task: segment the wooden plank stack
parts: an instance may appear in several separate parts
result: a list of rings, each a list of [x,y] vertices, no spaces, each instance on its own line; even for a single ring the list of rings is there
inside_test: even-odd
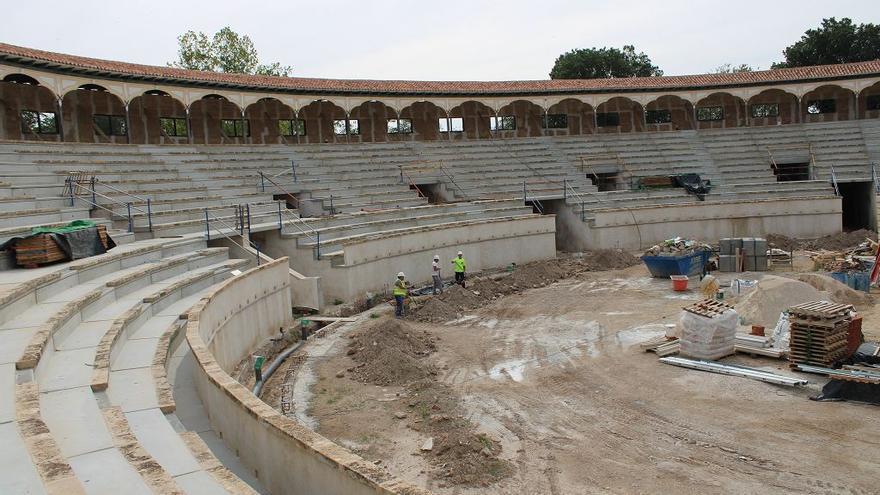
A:
[[[67,259],[67,256],[57,243],[52,235],[48,234],[39,234],[28,238],[20,240],[16,243],[14,248],[16,259],[16,263],[20,266],[31,268]],[[98,225],[97,229],[101,242],[106,250],[108,246],[108,237],[105,225]]]
[[[833,367],[837,362],[846,357],[849,330],[853,307],[847,304],[841,304],[823,301],[800,304],[789,308],[790,320],[790,342],[789,361],[793,364],[803,364],[826,367]]]

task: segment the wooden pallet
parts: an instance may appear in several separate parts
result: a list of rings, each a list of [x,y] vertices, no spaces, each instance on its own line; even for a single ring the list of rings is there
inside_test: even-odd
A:
[[[682,309],[693,314],[709,318],[714,318],[733,308],[734,307],[724,302],[713,299],[706,299],[690,306],[684,307]]]
[[[793,306],[788,309],[789,314],[795,319],[802,316],[818,318],[829,319],[841,316],[846,316],[854,307],[850,304],[842,304],[825,301],[816,301]]]
[[[15,245],[16,264],[20,266],[31,268],[67,259],[67,255],[60,247],[51,234],[39,234],[19,241]],[[98,225],[97,230],[100,240],[105,250],[109,247],[109,237],[106,231],[106,226],[102,225]]]

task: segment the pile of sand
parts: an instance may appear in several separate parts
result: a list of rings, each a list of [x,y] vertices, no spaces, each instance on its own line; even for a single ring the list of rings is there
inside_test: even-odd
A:
[[[799,280],[808,284],[820,291],[827,293],[832,301],[845,304],[852,304],[857,311],[873,305],[873,301],[867,293],[855,290],[840,282],[828,276],[816,273],[805,273],[794,276]]]
[[[773,328],[778,321],[780,313],[794,305],[821,300],[832,300],[828,293],[821,292],[811,285],[802,281],[770,275],[766,275],[758,283],[756,287],[742,298],[734,307],[745,324],[754,324],[763,325],[768,328]]]
[[[358,364],[348,370],[356,380],[382,386],[407,384],[413,381],[426,379],[435,373],[434,367],[421,361],[436,350],[435,340],[426,332],[417,332],[401,321],[389,318],[383,318],[351,336],[347,354]]]

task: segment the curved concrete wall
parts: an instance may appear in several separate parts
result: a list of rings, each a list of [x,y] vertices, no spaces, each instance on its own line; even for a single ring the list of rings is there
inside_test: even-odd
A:
[[[694,204],[645,206],[635,208],[599,210],[589,213],[595,218],[584,223],[575,207],[567,205],[556,212],[559,220],[557,244],[568,250],[583,250],[616,248],[636,250],[649,247],[657,242],[677,236],[711,240],[727,237],[753,236],[780,233],[797,238],[813,238],[840,232],[842,225],[840,197],[829,196],[824,198],[784,198],[753,201],[707,201]]]
[[[287,258],[280,258],[228,280],[194,306],[189,315],[186,336],[197,362],[194,378],[198,392],[210,418],[212,427],[255,473],[256,477],[275,495],[288,494],[299,495],[330,494],[349,495],[386,494],[431,495],[428,492],[395,479],[385,471],[288,418],[263,402],[227,374],[235,364],[259,342],[278,331],[278,327],[290,322],[290,278]]]

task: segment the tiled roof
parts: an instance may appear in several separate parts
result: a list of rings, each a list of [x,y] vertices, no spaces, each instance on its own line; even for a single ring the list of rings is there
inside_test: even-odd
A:
[[[141,79],[171,80],[178,83],[253,88],[286,92],[322,93],[429,94],[507,94],[596,92],[619,91],[645,91],[758,85],[797,81],[852,78],[880,74],[880,60],[854,63],[736,73],[603,79],[560,80],[482,81],[429,81],[334,79],[266,76],[199,71],[89,58],[45,51],[0,43],[0,59],[39,67],[49,65],[55,70],[86,71],[102,77],[131,77]]]

